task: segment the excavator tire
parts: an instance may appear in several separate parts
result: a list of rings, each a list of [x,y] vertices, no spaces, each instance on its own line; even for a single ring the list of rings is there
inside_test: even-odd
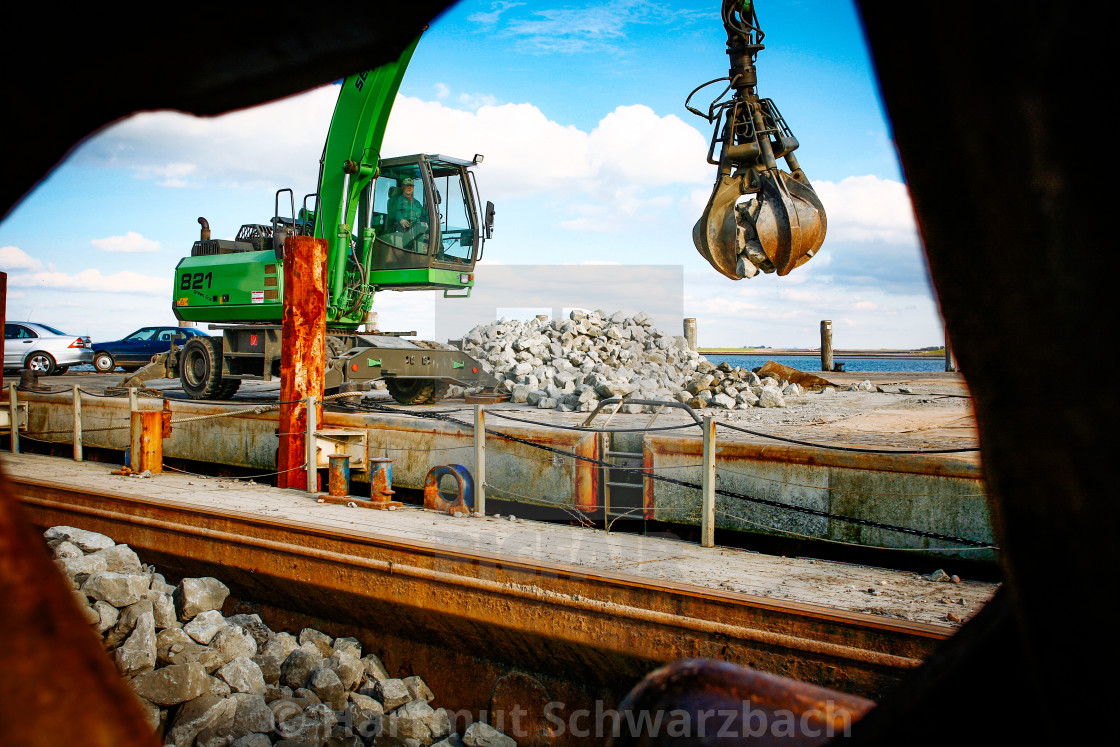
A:
[[[183,347],[180,360],[180,380],[184,390],[193,400],[216,399],[224,383],[221,376],[222,340],[207,336],[192,337]]]
[[[231,399],[238,390],[241,384],[241,379],[223,379],[221,386],[217,393],[216,398],[224,400]]]
[[[432,404],[443,398],[446,394],[450,385],[442,381],[431,379],[386,379],[386,386],[392,398],[400,404],[411,405]]]

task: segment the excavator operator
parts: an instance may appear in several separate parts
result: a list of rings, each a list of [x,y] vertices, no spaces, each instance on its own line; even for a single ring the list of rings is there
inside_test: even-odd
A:
[[[426,241],[422,238],[429,230],[426,222],[427,212],[422,203],[414,197],[415,187],[413,179],[407,177],[401,180],[398,192],[389,205],[389,225],[392,231],[402,235],[402,246],[407,249],[422,252],[426,251]]]

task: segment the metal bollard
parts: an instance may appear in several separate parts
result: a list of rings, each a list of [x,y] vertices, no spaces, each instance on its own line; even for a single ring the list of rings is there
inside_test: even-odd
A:
[[[328,494],[333,497],[347,497],[350,493],[350,475],[349,456],[345,454],[332,454],[328,456],[329,465],[328,478]]]
[[[390,501],[394,492],[392,488],[392,458],[370,458],[369,462],[370,476],[370,500],[375,502]]]

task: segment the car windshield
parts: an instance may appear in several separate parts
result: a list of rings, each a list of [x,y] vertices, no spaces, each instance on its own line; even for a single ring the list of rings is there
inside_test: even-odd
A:
[[[44,324],[38,323],[39,327],[48,331],[54,334],[62,336],[66,336],[68,334],[50,326]]]
[[[157,331],[155,328],[144,328],[124,338],[129,341],[147,341],[152,340]]]

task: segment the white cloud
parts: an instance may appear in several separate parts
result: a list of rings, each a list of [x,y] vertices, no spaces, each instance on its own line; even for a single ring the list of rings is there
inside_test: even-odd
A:
[[[870,175],[848,177],[837,183],[822,181],[814,182],[814,187],[825,207],[828,219],[828,241],[913,243],[918,235],[911,201],[906,186],[899,182]]]
[[[0,269],[8,272],[29,271],[33,272],[41,270],[43,266],[41,261],[32,257],[22,250],[15,246],[5,246],[0,248]]]
[[[96,267],[73,274],[69,274],[50,270],[9,275],[8,282],[10,286],[48,290],[61,290],[106,293],[123,293],[141,295],[151,295],[171,297],[171,279],[153,277],[130,271],[123,271],[104,276]]]
[[[102,251],[118,253],[152,253],[160,251],[160,246],[159,242],[144,237],[138,233],[130,231],[122,236],[112,236],[104,238],[91,240],[91,244]]]
[[[339,90],[337,86],[326,85],[295,96],[211,118],[193,116],[179,112],[165,111],[139,113],[108,128],[79,149],[76,159],[131,170],[135,177],[174,187],[216,185],[274,189],[288,185],[302,189],[313,184],[317,177],[319,160]]]

